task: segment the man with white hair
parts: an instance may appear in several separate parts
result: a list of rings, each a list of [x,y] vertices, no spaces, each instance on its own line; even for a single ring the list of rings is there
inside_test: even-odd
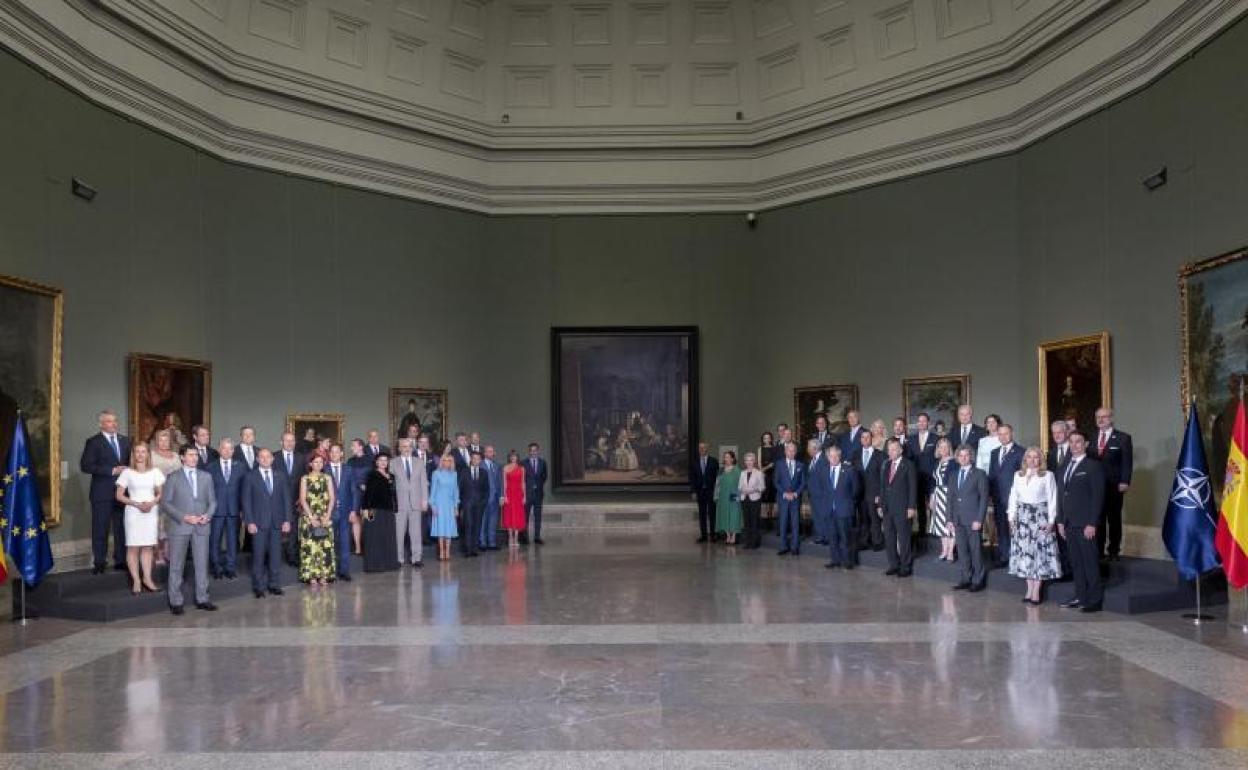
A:
[[[1105,490],[1103,505],[1103,525],[1097,532],[1099,550],[1102,558],[1117,561],[1121,550],[1122,532],[1122,513],[1124,496],[1131,483],[1133,468],[1133,447],[1131,435],[1115,428],[1113,410],[1108,407],[1101,407],[1095,411],[1097,430],[1095,437],[1089,442],[1088,455],[1100,462],[1104,472]]]
[[[113,564],[115,570],[127,570],[125,559],[124,507],[116,499],[115,480],[130,463],[131,442],[129,438],[119,434],[117,416],[110,410],[102,410],[97,416],[99,432],[87,439],[80,461],[80,471],[91,476],[89,495],[92,514],[92,536],[93,574],[105,573],[109,529],[113,534]]]

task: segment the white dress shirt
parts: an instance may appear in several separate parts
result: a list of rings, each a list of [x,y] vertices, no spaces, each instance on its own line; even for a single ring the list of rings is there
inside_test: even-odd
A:
[[[1046,472],[1041,475],[1029,473],[1025,475],[1015,477],[1009,498],[1007,510],[1008,521],[1014,524],[1017,520],[1017,509],[1020,504],[1036,505],[1047,504],[1048,523],[1052,526],[1057,520],[1058,502],[1056,478],[1054,473]]]

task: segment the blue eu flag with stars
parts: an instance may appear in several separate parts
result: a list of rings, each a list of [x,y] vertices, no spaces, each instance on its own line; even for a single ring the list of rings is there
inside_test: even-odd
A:
[[[34,466],[31,461],[24,416],[19,412],[14,430],[15,434],[4,468],[2,495],[0,499],[0,522],[3,526],[3,545],[17,572],[29,587],[37,585],[52,568],[53,560],[47,528],[43,515]]]
[[[1197,408],[1194,402],[1190,409],[1187,426],[1176,469],[1176,474],[1163,523],[1163,539],[1183,579],[1195,580],[1202,574],[1218,567],[1219,561],[1215,546],[1216,524],[1207,464],[1200,430]]]

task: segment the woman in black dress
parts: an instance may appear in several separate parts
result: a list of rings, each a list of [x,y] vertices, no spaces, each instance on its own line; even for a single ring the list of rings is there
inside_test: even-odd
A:
[[[760,437],[760,447],[758,453],[758,462],[763,473],[765,481],[765,489],[761,499],[762,520],[766,521],[774,518],[776,494],[774,483],[774,467],[777,454],[773,433],[765,430]]]
[[[396,571],[400,565],[396,535],[396,516],[397,503],[394,479],[388,468],[390,457],[383,452],[374,458],[374,468],[367,477],[361,503],[361,515],[363,522],[364,572]]]

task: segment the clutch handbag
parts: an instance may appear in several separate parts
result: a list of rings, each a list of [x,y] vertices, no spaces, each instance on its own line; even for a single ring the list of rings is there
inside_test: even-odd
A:
[[[367,521],[374,521],[375,517],[374,511],[371,509],[364,509],[360,512],[362,518]]]
[[[311,539],[319,540],[328,538],[329,534],[329,531],[327,527],[321,526],[311,527],[310,533]]]

